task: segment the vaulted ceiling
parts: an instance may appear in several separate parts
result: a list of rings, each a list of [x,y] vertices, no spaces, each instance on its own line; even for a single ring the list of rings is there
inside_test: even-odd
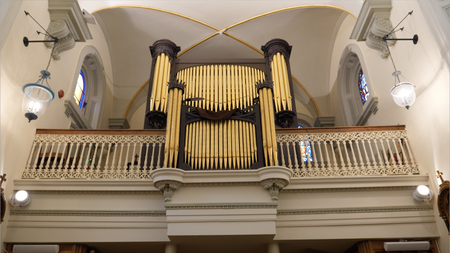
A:
[[[294,89],[298,111],[312,118],[320,115],[325,116],[329,113],[327,97],[330,91],[329,77],[330,61],[336,34],[345,18],[355,19],[362,5],[363,0],[307,1],[101,1],[92,1],[80,0],[80,7],[94,14],[106,37],[112,57],[115,105],[115,116],[120,117],[126,113],[128,117],[145,101],[146,89],[141,89],[149,78],[151,65],[151,58],[149,47],[158,39],[169,39],[182,48],[177,58],[184,60],[239,58],[263,58],[260,47],[273,38],[282,38],[293,46],[290,62],[294,81]],[[131,110],[127,111],[129,105]]]

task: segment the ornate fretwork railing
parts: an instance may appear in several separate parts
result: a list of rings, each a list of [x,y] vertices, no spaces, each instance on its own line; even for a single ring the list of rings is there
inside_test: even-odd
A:
[[[125,131],[97,130],[37,130],[22,178],[99,179],[150,179],[150,172],[162,166],[164,158],[165,130],[129,130]]]
[[[165,130],[37,130],[22,178],[61,179],[151,179],[150,174],[153,170],[163,167],[165,139]],[[288,129],[278,129],[276,137],[278,146],[278,165],[292,169],[294,177],[366,176],[405,174],[418,174],[419,170],[411,151],[404,126],[386,126],[382,127],[348,127],[326,128]]]
[[[411,151],[404,126],[388,126],[384,127],[352,127],[330,128],[314,128],[294,130],[277,130],[277,136],[279,164],[293,170],[295,177],[318,177],[341,176],[366,176],[400,174],[418,174],[419,170]]]

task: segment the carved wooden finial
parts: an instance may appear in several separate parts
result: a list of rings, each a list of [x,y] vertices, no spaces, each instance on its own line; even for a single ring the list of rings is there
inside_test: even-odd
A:
[[[444,180],[442,176],[444,174],[438,170],[436,171],[437,175],[436,174],[437,178],[439,178],[441,180],[441,184],[444,183]]]
[[[4,175],[0,175],[0,189],[1,187],[3,182],[6,181],[6,174],[2,174]]]

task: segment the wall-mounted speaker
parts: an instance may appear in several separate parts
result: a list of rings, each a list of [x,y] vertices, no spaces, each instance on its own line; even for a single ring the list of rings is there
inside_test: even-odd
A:
[[[404,242],[384,242],[384,249],[387,251],[399,251],[418,250],[429,250],[431,244],[427,241],[406,241]]]
[[[59,245],[14,245],[13,248],[13,253],[58,253],[59,251]]]

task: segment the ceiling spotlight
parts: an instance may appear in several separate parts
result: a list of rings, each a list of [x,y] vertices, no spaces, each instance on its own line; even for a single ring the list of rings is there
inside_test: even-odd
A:
[[[419,185],[416,189],[413,194],[414,199],[421,202],[429,201],[433,198],[434,194],[433,191],[426,186],[424,185]]]
[[[30,202],[30,198],[28,192],[24,190],[20,190],[10,197],[10,202],[13,206],[22,207],[27,206]]]

